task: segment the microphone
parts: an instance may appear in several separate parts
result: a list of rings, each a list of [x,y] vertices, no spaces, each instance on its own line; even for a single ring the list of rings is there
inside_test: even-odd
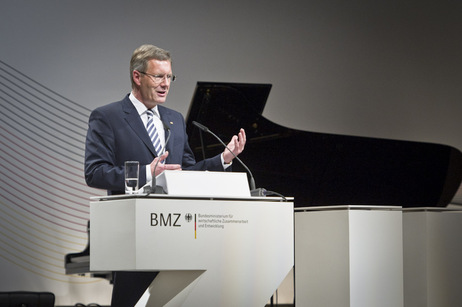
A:
[[[248,173],[250,177],[250,183],[249,183],[252,197],[253,196],[266,196],[266,189],[262,188],[256,188],[255,184],[255,180],[251,171],[250,170],[242,160],[235,155],[220,138],[209,129],[205,126],[195,121],[192,121],[193,125],[194,125],[200,129],[200,130],[210,134],[216,138],[234,157],[237,161],[239,161],[241,165],[245,168]]]
[[[150,195],[151,193],[158,194],[165,194],[165,193],[162,188],[163,187],[157,187],[156,182],[156,178],[155,173],[158,165],[160,161],[160,159],[158,159],[155,164],[152,178],[151,182],[151,186],[145,186],[143,192],[147,194],[146,196]],[[159,157],[163,154],[164,154],[171,135],[171,131],[169,127],[166,125],[164,121],[162,121],[163,126],[165,131],[166,129],[168,133],[168,135],[165,144],[165,145],[162,150],[162,153],[158,155]]]

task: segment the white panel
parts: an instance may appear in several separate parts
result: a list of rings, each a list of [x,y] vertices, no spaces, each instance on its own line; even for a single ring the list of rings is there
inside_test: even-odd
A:
[[[314,211],[312,212],[295,212],[295,302],[297,306],[317,306],[344,307],[350,300],[349,278],[350,274],[349,263],[349,244],[348,211]]]
[[[176,199],[168,196],[145,198],[136,197],[96,202],[91,203],[91,223],[101,225],[91,232],[92,238],[100,244],[92,245],[91,270],[113,270],[114,266],[128,270],[179,271],[206,271],[200,277],[185,299],[178,299],[182,306],[264,306],[268,300],[293,267],[294,255],[293,202],[281,202],[279,198],[234,200]],[[123,223],[135,226],[135,232],[129,232],[129,237],[121,237],[117,229]],[[128,240],[136,243],[134,248],[119,248]],[[136,216],[131,220],[131,209],[136,207]],[[117,260],[105,261],[110,258],[117,258]]]
[[[327,306],[376,307],[403,306],[403,276],[402,217],[399,208],[390,207],[348,206],[297,208],[295,215],[295,250],[295,302],[297,306]]]
[[[462,283],[462,268],[460,264],[462,257],[462,241],[459,236],[462,231],[462,211],[458,209],[432,208],[420,208],[415,209],[405,209],[404,214],[404,254],[405,274],[404,278],[406,307],[418,307],[422,306],[433,307],[443,307],[462,306],[462,293],[459,288]]]
[[[403,306],[403,250],[402,227],[402,211],[374,210],[353,210],[349,212],[350,242],[350,276],[351,306],[357,307],[362,306],[387,307],[392,306],[396,307]]]

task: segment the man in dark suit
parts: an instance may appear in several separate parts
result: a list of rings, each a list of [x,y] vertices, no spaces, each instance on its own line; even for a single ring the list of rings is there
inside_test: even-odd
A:
[[[239,154],[243,151],[246,141],[245,131],[241,129],[237,135],[233,136],[227,147],[234,153],[234,155],[226,149],[223,153],[197,163],[188,143],[183,115],[161,105],[165,102],[171,85],[175,78],[172,72],[172,60],[169,52],[160,48],[150,45],[143,45],[134,51],[130,63],[132,90],[123,100],[95,109],[90,115],[89,126],[86,139],[85,160],[85,178],[88,185],[97,188],[106,189],[109,194],[121,194],[125,192],[124,181],[124,161],[139,161],[140,165],[139,187],[143,185],[165,170],[201,170],[222,171],[228,168],[234,156]],[[112,302],[111,307],[124,306],[133,306],[156,275],[153,274],[126,272],[122,273],[118,272],[115,276]],[[147,130],[148,116],[151,116],[160,140],[162,147],[166,146],[164,155],[156,151]],[[170,134],[169,142],[165,144],[166,133]],[[162,162],[155,167],[158,160]],[[155,116],[148,115],[151,111]],[[169,127],[168,132],[163,127]]]
[[[188,140],[185,130],[185,124],[183,116],[177,112],[162,106],[166,99],[171,83],[175,78],[172,72],[171,58],[169,52],[151,45],[143,45],[134,52],[130,64],[132,87],[132,92],[120,101],[95,109],[90,116],[86,142],[85,161],[85,177],[88,185],[96,188],[107,189],[109,194],[117,194],[124,193],[124,162],[131,160],[140,161],[140,186],[151,180],[157,159],[165,160],[166,164],[158,163],[155,176],[168,169],[205,170],[222,171],[229,165],[234,157],[229,151],[225,150],[221,155],[196,163],[194,156],[188,144]],[[166,154],[159,156],[156,152],[146,130],[147,110],[153,110],[162,142],[165,142],[165,132],[163,125],[167,125],[170,129],[171,136],[167,145]],[[245,143],[245,132],[241,129],[238,136],[234,136],[228,146],[237,155],[243,151]]]

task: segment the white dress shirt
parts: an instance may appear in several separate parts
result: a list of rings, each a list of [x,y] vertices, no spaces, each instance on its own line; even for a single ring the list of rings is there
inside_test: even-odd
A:
[[[154,114],[153,121],[158,133],[161,144],[163,149],[165,146],[165,133],[164,126],[161,120],[160,115],[158,111],[158,107],[156,106],[151,110]],[[132,103],[136,109],[142,120],[145,127],[147,126],[148,117],[146,112],[148,110],[145,105],[134,96],[133,93],[130,93],[129,98]],[[150,163],[146,167],[146,182],[152,181],[152,176],[150,167]],[[224,169],[228,168],[231,164],[225,164],[224,161],[223,155],[221,155],[221,161]]]

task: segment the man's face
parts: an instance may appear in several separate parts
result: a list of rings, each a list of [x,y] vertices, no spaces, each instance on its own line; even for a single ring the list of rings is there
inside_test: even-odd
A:
[[[139,75],[137,76],[139,87],[140,100],[145,104],[149,110],[158,104],[164,103],[168,94],[171,81],[172,71],[171,62],[169,61],[161,61],[152,59],[148,62],[148,66],[146,72],[139,72]]]

